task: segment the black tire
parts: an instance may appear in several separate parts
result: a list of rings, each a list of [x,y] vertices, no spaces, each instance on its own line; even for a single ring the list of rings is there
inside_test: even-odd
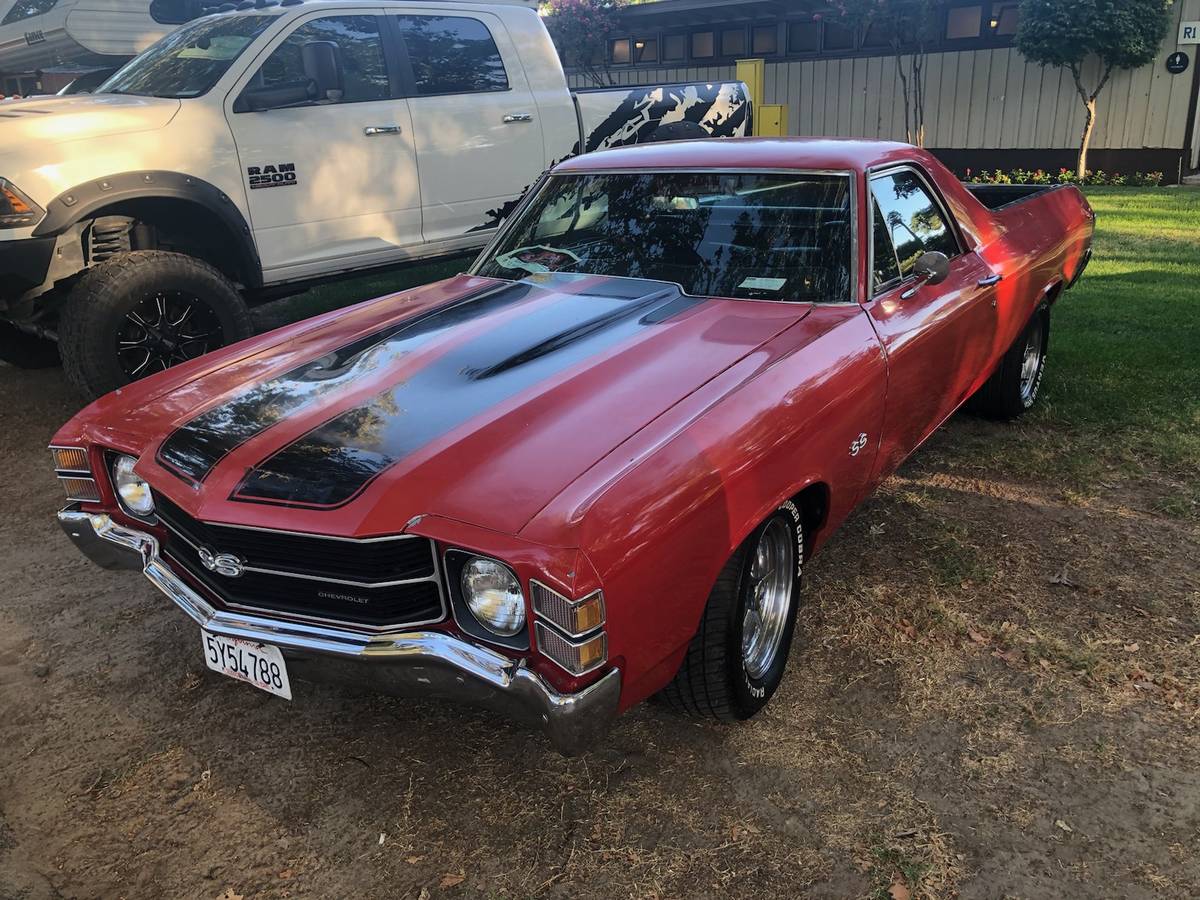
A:
[[[40,369],[54,367],[60,365],[57,346],[54,341],[32,335],[21,331],[8,322],[0,321],[0,359],[20,369]]]
[[[733,554],[722,569],[710,594],[697,632],[674,679],[658,695],[667,706],[680,712],[725,721],[745,720],[757,713],[769,702],[782,680],[794,632],[801,585],[804,553],[803,527],[799,509],[790,500],[762,523]],[[791,593],[781,638],[768,669],[760,675],[751,674],[743,653],[743,636],[747,607],[755,586],[751,576],[754,554],[761,537],[774,522],[782,523],[787,529],[795,551],[795,565],[791,572]]]
[[[1012,345],[1005,353],[995,371],[978,391],[968,400],[967,409],[988,418],[999,420],[1013,420],[1024,414],[1036,402],[1045,369],[1050,332],[1050,320],[1049,305],[1042,303]],[[1031,373],[1025,373],[1026,351],[1032,347],[1038,353],[1036,365]]]
[[[132,251],[115,257],[89,270],[71,290],[59,319],[59,348],[67,378],[86,395],[96,397],[159,370],[252,335],[252,325],[247,306],[234,285],[213,266],[188,255],[161,251]],[[186,315],[202,317],[195,333],[184,330],[164,336],[145,330],[145,341],[155,341],[153,361],[139,370],[137,351],[118,351],[118,342],[135,321],[135,311],[160,299],[194,311]],[[209,336],[204,340],[186,340],[197,333]]]

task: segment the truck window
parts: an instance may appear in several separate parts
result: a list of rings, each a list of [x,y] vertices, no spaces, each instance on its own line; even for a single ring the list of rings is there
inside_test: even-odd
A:
[[[389,99],[390,87],[378,18],[368,15],[326,16],[308,21],[293,30],[265,61],[256,77],[258,83],[266,87],[306,82],[302,58],[302,47],[309,42],[328,41],[338,45],[343,74],[343,94],[340,102],[357,102]]]
[[[97,93],[113,93],[181,99],[200,96],[206,93],[228,69],[242,52],[275,18],[270,15],[236,15],[204,18],[182,27],[164,37],[128,63],[97,89]]]
[[[440,16],[398,16],[397,20],[410,58],[417,94],[424,95],[477,93],[508,90],[509,84],[503,61],[491,33],[483,22],[473,18]]]
[[[871,178],[871,190],[882,214],[895,249],[902,275],[907,276],[917,260],[925,251],[940,251],[951,259],[960,252],[953,232],[948,225],[948,219],[916,173],[909,169],[901,169]]]
[[[5,25],[9,24],[46,13],[56,5],[57,0],[18,0],[6,14],[0,24]]]
[[[850,299],[850,186],[846,175],[794,173],[790,174],[655,172],[642,174],[608,173],[551,176],[476,271],[480,275],[515,280],[546,271],[640,278],[678,283],[688,294],[740,299],[845,303]]]
[[[877,203],[873,199],[871,203],[873,214],[873,245],[872,250],[873,292],[878,293],[892,283],[900,280],[901,276],[897,258],[888,227]]]

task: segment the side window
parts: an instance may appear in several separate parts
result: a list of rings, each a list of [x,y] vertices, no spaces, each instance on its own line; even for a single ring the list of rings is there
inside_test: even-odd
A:
[[[873,274],[873,291],[877,292],[882,288],[892,282],[900,279],[901,275],[889,230],[877,203],[872,201],[873,219],[873,252],[872,256]]]
[[[939,206],[914,172],[910,170],[900,170],[871,179],[872,192],[880,210],[894,246],[901,273],[907,276],[918,258],[926,251],[939,251],[952,258],[959,253],[956,239]]]
[[[304,45],[315,42],[331,42],[336,45],[342,71],[343,91],[339,102],[359,102],[388,99],[391,94],[378,18],[368,15],[327,16],[309,21],[295,29],[262,65],[253,83],[263,87],[273,87],[306,82],[308,77],[304,69],[302,51]]]
[[[398,16],[397,20],[410,58],[417,94],[424,95],[478,93],[508,90],[509,84],[504,64],[491,33],[482,21],[471,18],[443,16]]]

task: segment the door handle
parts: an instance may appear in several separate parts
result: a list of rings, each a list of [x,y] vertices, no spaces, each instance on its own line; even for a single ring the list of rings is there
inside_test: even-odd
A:
[[[994,273],[986,277],[982,278],[977,281],[977,285],[980,287],[985,287],[994,285],[1001,281],[1003,277],[1003,275],[999,273]]]
[[[509,124],[531,122],[533,117],[531,113],[511,113],[503,116],[502,122],[505,124]]]
[[[366,126],[363,130],[364,135],[369,137],[383,135],[396,135],[401,134],[402,130],[400,126],[396,125],[389,125],[387,126]]]

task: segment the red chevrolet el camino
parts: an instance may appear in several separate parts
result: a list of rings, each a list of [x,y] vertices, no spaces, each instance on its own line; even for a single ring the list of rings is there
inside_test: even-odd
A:
[[[796,620],[803,565],[863,498],[964,402],[996,418],[1016,418],[1037,399],[1055,300],[1080,277],[1089,258],[1094,214],[1075,187],[969,189],[927,153],[907,145],[860,141],[764,139],[646,145],[590,155],[562,163],[539,182],[467,274],[300,322],[180,365],[103,397],[65,424],[53,441],[54,464],[72,502],[58,516],[76,545],[101,566],[138,568],[199,626],[197,650],[212,668],[290,699],[293,676],[347,679],[395,692],[475,702],[542,728],[564,753],[584,751],[615,714],[657,693],[681,711],[728,720],[747,719],[763,707],[781,682]]]

